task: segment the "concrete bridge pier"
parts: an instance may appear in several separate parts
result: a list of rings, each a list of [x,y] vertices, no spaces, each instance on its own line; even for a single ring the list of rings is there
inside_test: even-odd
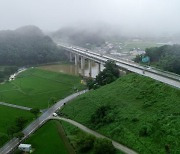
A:
[[[69,56],[70,62],[73,62],[73,56],[71,52],[70,52]]]
[[[84,70],[85,66],[85,59],[82,55],[81,57],[81,69]]]
[[[92,61],[90,60],[88,60],[89,70],[89,77],[92,77]]]
[[[97,63],[98,65],[98,75],[101,71],[101,63]]]
[[[79,55],[75,54],[75,65],[78,65],[79,59]]]

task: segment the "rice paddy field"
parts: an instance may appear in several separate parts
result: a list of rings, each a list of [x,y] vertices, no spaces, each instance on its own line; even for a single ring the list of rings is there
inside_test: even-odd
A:
[[[84,85],[81,84],[81,80],[80,77],[61,73],[53,72],[36,68],[31,68],[19,74],[15,80],[9,82],[9,81],[5,83],[0,85],[0,101],[19,105],[34,108],[39,108],[41,109],[48,108],[48,106],[52,105],[50,101],[52,98],[57,101],[58,100],[62,99],[78,90],[80,90],[84,89]]]
[[[0,147],[11,138],[8,135],[8,128],[10,128],[10,127],[15,125],[15,122],[18,117],[23,117],[27,120],[27,124],[28,123],[33,120],[34,115],[28,111],[26,111],[22,110],[9,107],[4,106],[0,106]]]

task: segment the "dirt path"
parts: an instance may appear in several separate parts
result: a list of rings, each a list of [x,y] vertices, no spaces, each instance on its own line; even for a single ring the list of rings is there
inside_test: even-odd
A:
[[[90,129],[79,123],[77,123],[77,122],[70,119],[68,119],[60,117],[51,117],[51,119],[57,119],[65,121],[75,126],[76,126],[82,130],[99,138],[105,138],[111,141],[112,141],[112,143],[116,149],[120,149],[118,150],[125,152],[123,153],[132,154],[136,154],[138,153],[133,150],[113,140],[98,133]]]

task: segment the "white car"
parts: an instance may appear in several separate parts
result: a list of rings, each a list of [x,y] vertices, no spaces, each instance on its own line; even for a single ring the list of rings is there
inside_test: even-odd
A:
[[[148,66],[147,69],[150,70],[152,68]]]
[[[57,113],[53,113],[53,116],[56,117],[57,117]]]

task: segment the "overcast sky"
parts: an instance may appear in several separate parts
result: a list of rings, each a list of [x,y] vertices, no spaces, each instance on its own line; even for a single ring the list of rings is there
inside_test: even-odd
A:
[[[50,30],[48,31],[56,30],[62,27],[68,26],[87,25],[109,24],[124,31],[149,32],[172,33],[180,32],[180,0],[0,0],[0,29],[14,29],[21,26],[28,25],[35,25],[39,27],[44,30]]]

